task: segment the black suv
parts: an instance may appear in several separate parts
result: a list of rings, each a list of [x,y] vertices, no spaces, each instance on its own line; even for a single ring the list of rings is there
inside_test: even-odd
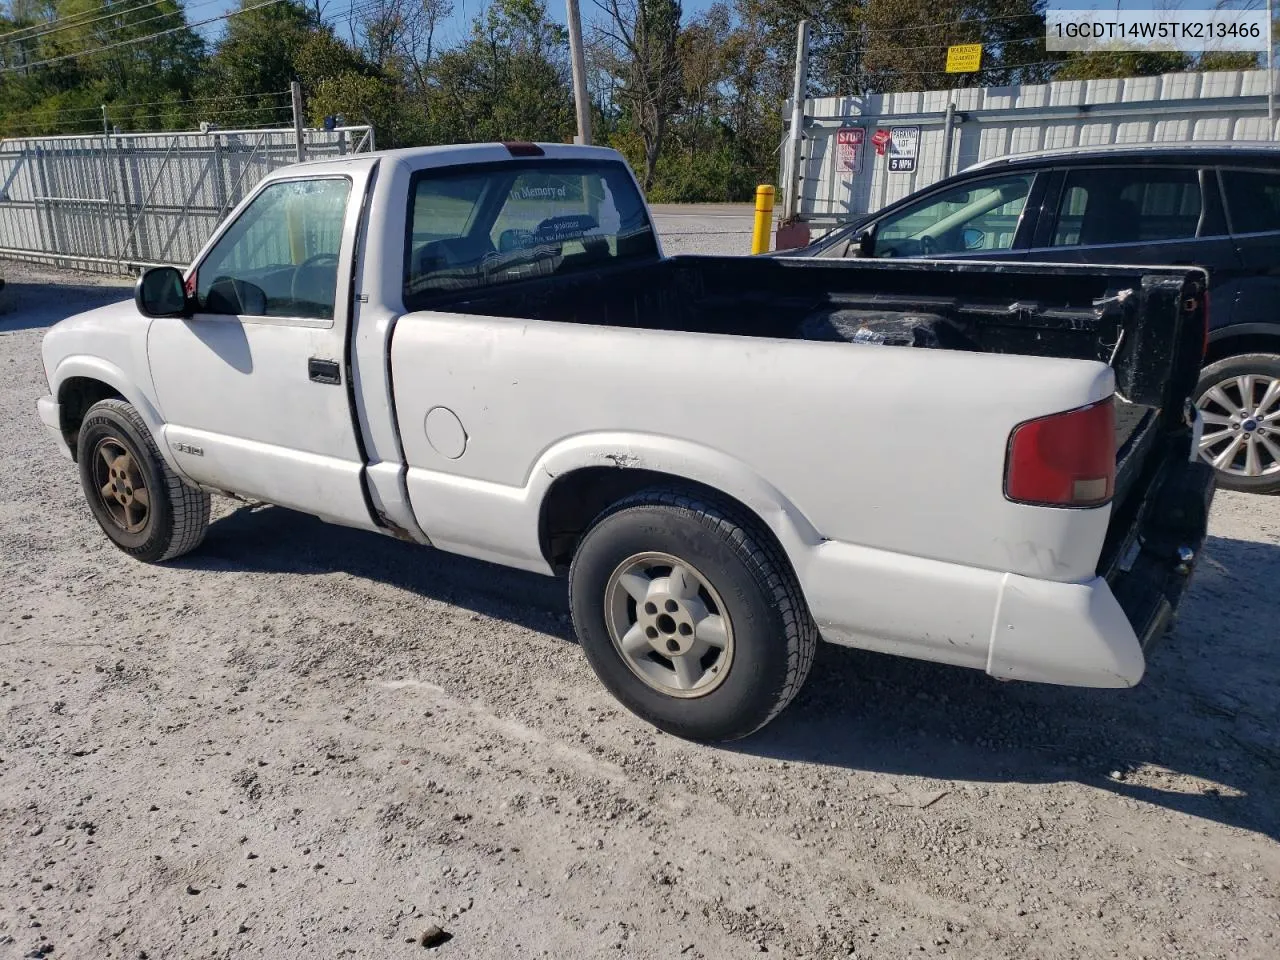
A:
[[[1218,469],[1221,487],[1254,492],[1280,493],[1280,147],[1261,144],[1182,144],[1102,147],[1023,154],[985,161],[786,255],[833,257],[911,257],[1114,264],[1199,265],[1209,270],[1211,298],[1209,343],[1196,399],[1205,421],[1201,455]]]

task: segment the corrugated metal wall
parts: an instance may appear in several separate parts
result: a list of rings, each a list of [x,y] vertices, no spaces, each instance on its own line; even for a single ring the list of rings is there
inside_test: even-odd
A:
[[[1117,143],[1206,140],[1272,140],[1276,132],[1267,120],[1267,70],[1175,74],[1147,77],[845,97],[820,98],[806,101],[799,219],[820,224],[844,221],[880,208],[944,177],[944,124],[948,103],[955,106],[950,174],[986,158],[1035,150]],[[886,158],[877,156],[870,140],[876,129],[899,125],[920,127],[919,155],[914,173],[888,172]],[[838,158],[837,131],[845,125],[865,128],[862,168],[858,174],[842,170]]]
[[[222,218],[270,171],[296,161],[295,133],[290,129],[162,133],[14,139],[0,141],[0,256],[30,256],[93,268],[118,269],[138,264],[189,264]],[[372,149],[369,127],[329,131],[305,130],[306,158],[313,159]]]

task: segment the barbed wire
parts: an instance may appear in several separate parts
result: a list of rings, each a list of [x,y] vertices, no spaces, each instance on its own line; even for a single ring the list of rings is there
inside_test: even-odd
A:
[[[29,122],[0,127],[0,137],[25,137],[102,134],[101,117],[66,120],[55,126],[55,130],[51,131],[48,125],[35,120]],[[202,112],[198,118],[204,122],[228,117],[240,117],[252,115],[291,113],[292,106],[246,107]],[[170,118],[172,114],[154,113],[130,116],[126,119],[135,122]],[[66,128],[91,124],[96,129],[84,131]],[[167,132],[161,130],[153,131],[140,130],[131,132]]]

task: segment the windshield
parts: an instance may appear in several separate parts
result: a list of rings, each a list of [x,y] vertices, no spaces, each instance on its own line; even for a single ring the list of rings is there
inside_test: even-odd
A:
[[[624,260],[657,256],[657,243],[638,189],[623,163],[606,161],[530,160],[424,172],[416,176],[411,189],[404,285],[405,303],[410,308],[440,293],[499,285],[531,278],[566,274]]]

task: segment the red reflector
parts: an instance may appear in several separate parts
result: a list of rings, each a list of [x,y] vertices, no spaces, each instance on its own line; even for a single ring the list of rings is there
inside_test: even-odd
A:
[[[531,142],[515,141],[504,141],[502,144],[513,157],[537,157],[544,156],[544,150],[536,144]]]
[[[1115,477],[1115,416],[1112,398],[1059,414],[1024,422],[1015,428],[1010,438],[1004,491],[1009,499],[1030,504],[1076,507],[1094,506],[1106,503],[1113,496]]]

